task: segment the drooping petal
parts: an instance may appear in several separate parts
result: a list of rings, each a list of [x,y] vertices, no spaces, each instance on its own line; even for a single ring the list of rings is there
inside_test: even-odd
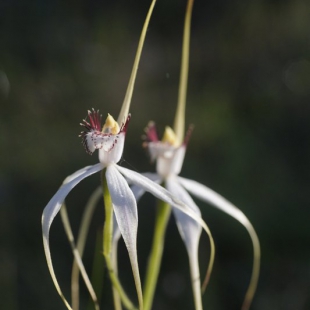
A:
[[[145,192],[145,191],[142,187],[135,185],[131,186],[131,188],[137,202],[139,201],[139,200]],[[141,174],[154,182],[159,184],[162,180],[162,179],[158,174],[154,173],[143,173]]]
[[[161,186],[152,181],[144,176],[138,173],[120,166],[116,165],[115,167],[127,178],[129,182],[141,187],[145,189],[144,190],[149,192],[159,199],[164,201],[173,207],[178,209],[193,219],[200,224],[203,229],[205,230],[209,237],[211,250],[210,251],[210,260],[207,273],[209,278],[211,273],[213,265],[215,253],[215,248],[213,238],[211,233],[208,227],[201,217],[195,213],[192,209],[183,203],[183,202]]]
[[[66,177],[64,181],[63,180],[63,184],[64,184],[68,183],[82,174],[90,168],[93,166],[87,166],[83,168],[78,170],[72,174]]]
[[[201,290],[200,283],[200,273],[199,268],[198,253],[199,243],[201,232],[201,227],[198,223],[188,216],[179,210],[173,208],[173,212],[176,219],[178,229],[184,241],[189,257],[190,268],[192,284],[193,294],[194,294],[195,308],[197,310],[202,310]],[[177,197],[188,206],[199,216],[201,216],[200,210],[189,195],[183,188],[182,186],[177,183],[176,178],[172,177],[166,180],[166,186],[167,190]]]
[[[76,174],[72,174],[76,177],[75,178],[71,178],[69,182],[61,186],[57,192],[48,203],[43,212],[42,219],[43,243],[48,266],[52,279],[56,288],[58,292],[68,309],[72,309],[65,298],[59,286],[54,270],[52,262],[50,249],[49,242],[49,233],[51,225],[55,217],[61,208],[62,204],[66,197],[73,188],[81,181],[85,178],[101,170],[104,167],[100,164],[96,164],[96,165],[89,167],[82,172],[83,169],[79,170]]]
[[[109,191],[112,201],[115,215],[118,226],[123,238],[128,251],[133,273],[140,306],[141,310],[143,307],[143,303],[141,283],[138,264],[136,243],[137,239],[138,217],[136,200],[126,181],[116,168],[116,165],[112,164],[107,167],[106,174],[106,178]]]
[[[240,210],[235,206],[220,195],[214,191],[204,185],[192,180],[187,179],[180,177],[178,177],[179,182],[191,193],[198,198],[214,206],[219,209],[228,214],[240,222],[247,230],[251,238],[253,245],[253,249],[254,257],[252,274],[249,287],[247,291],[242,309],[244,310],[249,308],[256,290],[259,275],[260,263],[260,247],[259,240],[255,231],[251,223],[241,210]]]

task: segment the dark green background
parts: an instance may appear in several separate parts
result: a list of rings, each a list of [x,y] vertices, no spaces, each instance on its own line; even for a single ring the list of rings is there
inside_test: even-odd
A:
[[[301,310],[310,308],[309,290],[310,278],[309,222],[310,210],[309,184],[310,162],[310,5],[307,0],[197,1],[194,6],[186,122],[195,125],[181,176],[197,180],[209,186],[237,205],[251,220],[260,238],[262,251],[262,271],[252,310]],[[43,1],[1,0],[0,5],[0,240],[0,278],[1,308],[10,310],[21,309],[65,309],[55,290],[47,268],[42,245],[41,216],[43,209],[66,176],[83,167],[97,162],[97,153],[91,157],[85,153],[78,137],[81,119],[87,115],[86,111],[93,107],[106,114],[118,115],[128,82],[141,29],[150,1],[135,0],[101,1]],[[150,25],[138,73],[131,109],[132,117],[126,141],[123,165],[140,172],[155,170],[141,146],[141,137],[144,127],[151,118],[156,122],[160,132],[173,121],[177,98],[185,1],[158,0]],[[209,287],[203,298],[205,309],[239,309],[250,277],[252,255],[250,240],[244,228],[226,215],[201,202],[197,202],[213,233],[217,248],[215,266]],[[163,267],[154,306],[158,310],[193,309],[186,253],[172,219],[168,231]],[[58,216],[51,230],[51,249],[57,275],[65,293],[69,297],[72,256]],[[140,202],[138,246],[141,273],[143,278],[152,233],[155,201],[149,195]],[[99,174],[84,181],[68,196],[68,210],[76,233],[85,202],[100,181]],[[85,258],[86,266],[90,270],[96,233],[103,223],[103,208],[100,204],[93,223]],[[121,243],[120,250],[121,277],[132,298],[136,299],[131,273],[125,248]],[[205,272],[208,256],[208,239],[203,235],[201,243],[201,271]],[[110,286],[106,278],[103,299],[106,309],[112,309]],[[83,310],[87,301],[87,293],[83,290]]]

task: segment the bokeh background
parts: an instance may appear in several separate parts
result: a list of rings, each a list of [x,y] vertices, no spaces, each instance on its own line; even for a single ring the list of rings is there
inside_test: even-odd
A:
[[[308,0],[195,1],[193,13],[191,51],[186,122],[195,126],[181,175],[206,184],[237,205],[251,220],[260,238],[262,251],[261,275],[252,310],[310,310],[310,252],[309,248],[310,186],[310,5]],[[84,151],[79,138],[80,122],[90,108],[99,109],[105,116],[108,112],[117,117],[126,89],[141,29],[150,1],[134,0],[41,1],[1,0],[0,5],[0,250],[0,281],[1,309],[15,310],[42,309],[65,309],[55,290],[47,268],[42,245],[41,226],[42,210],[66,176],[83,167],[97,162],[97,155],[89,156]],[[128,132],[122,165],[140,172],[155,170],[140,143],[143,129],[150,119],[156,121],[160,133],[168,123],[172,125],[177,98],[184,14],[186,1],[158,1],[150,25],[139,69],[131,108],[132,118]],[[204,218],[211,228],[217,247],[215,266],[209,287],[203,298],[206,309],[239,309],[250,277],[252,257],[250,240],[244,228],[228,216],[199,201]],[[160,275],[154,310],[194,309],[189,278],[187,256],[173,219],[169,225],[162,271]],[[65,293],[69,296],[72,255],[58,216],[51,229],[52,255],[59,280]],[[150,195],[141,200],[138,244],[140,268],[143,277],[151,241],[156,202]],[[77,232],[84,206],[91,192],[99,185],[100,177],[96,175],[84,181],[68,196],[68,209],[73,228]],[[103,227],[103,204],[99,204],[84,254],[86,267],[91,270],[96,234]],[[136,298],[125,246],[120,244],[121,278],[131,297]],[[206,271],[209,247],[207,237],[203,236],[201,242],[201,271]],[[105,278],[103,298],[104,309],[113,309],[109,281]],[[88,294],[82,289],[82,309],[86,309]]]

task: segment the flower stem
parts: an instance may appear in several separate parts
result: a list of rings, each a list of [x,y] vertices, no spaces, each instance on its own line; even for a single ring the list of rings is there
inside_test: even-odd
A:
[[[105,176],[105,168],[102,173],[102,177],[103,195],[105,207],[105,220],[103,232],[103,254],[106,261],[107,269],[112,283],[114,288],[118,291],[120,297],[125,307],[130,310],[136,310],[136,308],[130,300],[124,290],[118,278],[117,274],[114,270],[111,256],[112,250],[112,243],[113,221],[113,207],[111,197],[108,189],[107,182]]]
[[[187,86],[189,66],[190,42],[190,34],[191,20],[193,4],[194,0],[188,0],[185,17],[183,38],[182,53],[181,67],[179,87],[178,101],[176,113],[174,123],[174,131],[180,144],[183,140],[184,136],[185,120],[185,111],[187,91]]]
[[[164,239],[168,221],[170,216],[171,210],[170,206],[166,203],[158,200],[158,205],[156,215],[155,230],[153,240],[152,248],[149,260],[146,276],[146,281],[144,289],[144,310],[150,310],[152,306],[153,301],[157,282],[161,263],[164,244]]]

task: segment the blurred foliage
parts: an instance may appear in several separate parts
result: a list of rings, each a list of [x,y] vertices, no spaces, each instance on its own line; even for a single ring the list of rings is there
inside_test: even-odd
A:
[[[182,174],[210,186],[241,208],[253,223],[261,240],[262,252],[262,273],[252,309],[277,310],[309,309],[310,260],[309,237],[310,107],[310,4],[308,0],[195,1],[193,17],[187,113],[187,123],[195,125]],[[104,116],[108,112],[117,117],[127,85],[142,25],[149,5],[149,1],[41,1],[1,0],[0,5],[0,144],[0,288],[2,309],[64,309],[49,276],[43,251],[40,221],[42,211],[65,177],[78,169],[96,162],[97,156],[89,157],[82,148],[78,135],[81,129],[79,123],[89,108],[99,108]],[[131,109],[132,117],[126,142],[123,165],[142,172],[154,170],[141,146],[141,137],[144,127],[150,119],[156,121],[160,131],[173,121],[177,97],[185,1],[158,1],[149,29],[140,65]],[[207,309],[239,309],[250,275],[252,259],[250,241],[244,229],[227,216],[206,205],[200,204],[203,215],[213,233],[217,246],[215,270],[203,300]],[[154,309],[193,309],[186,253],[175,226],[171,220]],[[72,257],[60,221],[56,219],[51,232],[52,254],[59,279],[68,297]],[[141,272],[143,276],[151,239],[155,202],[148,195],[141,201],[138,244]],[[100,184],[98,174],[83,182],[68,197],[68,209],[76,233],[87,196]],[[90,271],[97,231],[103,224],[103,207],[99,206],[94,221],[85,258],[86,266]],[[134,298],[133,282],[125,248],[122,244],[120,250],[122,280]],[[201,269],[206,270],[208,256],[208,240],[203,236],[201,246]],[[113,308],[109,283],[105,280],[103,298],[108,310]],[[83,305],[87,304],[87,293],[83,291]]]

